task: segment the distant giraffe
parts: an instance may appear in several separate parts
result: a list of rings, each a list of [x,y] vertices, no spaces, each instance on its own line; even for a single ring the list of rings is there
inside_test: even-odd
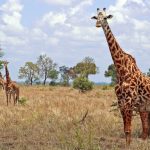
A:
[[[134,58],[130,55],[126,53],[125,53],[116,40],[108,24],[107,19],[109,19],[113,17],[112,15],[106,15],[106,10],[105,8],[101,11],[97,8],[98,14],[98,15],[91,18],[97,20],[96,25],[96,27],[102,27],[103,30],[105,34],[112,58],[113,59],[117,74],[117,84],[115,88],[115,91],[118,99],[118,103],[123,118],[124,126],[124,130],[126,137],[126,144],[130,146],[131,138],[131,127],[132,113],[134,109],[138,110],[140,114],[143,130],[141,138],[145,139],[148,137],[150,126],[150,78],[146,77],[139,69],[136,64],[136,62]]]
[[[11,96],[12,96],[14,101],[14,105],[17,104],[17,103],[19,99],[19,86],[15,83],[17,82],[11,81],[11,79],[9,75],[8,67],[7,66],[8,62],[7,61],[3,61],[4,67],[5,67],[6,77],[5,89],[7,102],[7,107],[8,105],[8,104],[11,100]]]

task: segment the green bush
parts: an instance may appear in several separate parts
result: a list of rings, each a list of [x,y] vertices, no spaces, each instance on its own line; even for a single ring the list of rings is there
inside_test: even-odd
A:
[[[89,81],[86,77],[80,77],[76,78],[73,82],[73,88],[78,89],[79,89],[80,92],[85,92],[93,89],[93,82]]]
[[[19,99],[18,102],[19,104],[24,105],[26,104],[27,100],[25,97],[23,97]]]
[[[108,85],[104,85],[103,87],[102,85],[102,90],[108,90],[109,88],[109,86]]]

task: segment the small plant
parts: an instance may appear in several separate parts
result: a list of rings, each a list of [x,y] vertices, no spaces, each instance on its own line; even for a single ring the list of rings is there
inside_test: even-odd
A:
[[[85,92],[93,89],[93,82],[89,81],[86,77],[81,77],[83,76],[76,78],[73,83],[73,88],[78,89],[79,89],[80,92]]]
[[[19,99],[18,102],[19,104],[24,105],[26,104],[27,100],[25,97],[23,97]]]
[[[102,90],[109,90],[109,86],[108,85],[104,85],[102,88]]]

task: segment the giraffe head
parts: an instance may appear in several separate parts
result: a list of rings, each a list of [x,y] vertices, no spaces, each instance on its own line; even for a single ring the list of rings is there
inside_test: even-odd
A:
[[[97,10],[97,16],[94,16],[90,19],[96,19],[97,20],[96,24],[96,28],[97,26],[98,28],[103,26],[107,21],[107,19],[110,19],[114,16],[110,15],[107,15],[106,12],[106,8],[103,8],[103,10],[100,10],[98,7]]]

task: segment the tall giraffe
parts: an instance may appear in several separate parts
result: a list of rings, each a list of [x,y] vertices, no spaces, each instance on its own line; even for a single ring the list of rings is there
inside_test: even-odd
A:
[[[98,8],[97,11],[98,15],[91,18],[97,20],[96,25],[97,28],[102,27],[103,30],[107,41],[112,58],[116,69],[117,75],[117,84],[115,88],[115,92],[118,99],[118,103],[122,116],[124,124],[124,130],[126,138],[126,144],[130,146],[131,138],[131,128],[132,114],[134,109],[135,109],[140,112],[139,113],[141,118],[142,126],[143,129],[141,137],[145,139],[148,137],[150,126],[150,78],[144,76],[137,66],[136,63],[135,59],[130,55],[126,53],[125,53],[116,40],[108,24],[107,19],[110,19],[114,16],[110,15],[106,15],[106,8],[104,8],[101,12]]]
[[[11,81],[11,80],[8,69],[7,64],[8,66],[8,62],[7,61],[3,61],[4,67],[5,65],[6,79],[5,88],[7,103],[7,107],[8,105],[8,104],[11,100],[11,94],[13,96],[14,104],[14,105],[17,104],[17,103],[19,99],[19,86],[15,83],[17,82]]]

